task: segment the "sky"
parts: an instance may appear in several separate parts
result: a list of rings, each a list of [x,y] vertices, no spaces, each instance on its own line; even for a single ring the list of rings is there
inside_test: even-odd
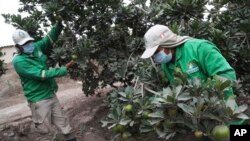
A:
[[[13,45],[14,44],[12,40],[12,34],[15,29],[12,25],[6,24],[4,18],[3,19],[2,14],[10,13],[11,14],[18,14],[18,8],[20,7],[19,2],[19,0],[0,0],[0,46],[11,45]]]
[[[18,14],[18,8],[21,7],[19,3],[19,0],[0,0],[0,46],[12,45],[14,44],[12,40],[12,34],[15,29],[12,25],[4,23],[4,19],[1,14],[8,14],[6,13],[14,14]],[[129,0],[124,0],[125,3],[129,3],[131,1]]]
[[[14,44],[12,40],[12,34],[15,29],[12,25],[8,24],[6,24],[4,18],[3,19],[2,14],[8,14],[6,13],[14,14],[18,14],[18,8],[22,6],[19,5],[19,0],[0,0],[0,46],[12,45]],[[125,0],[125,2],[129,2],[131,0]]]

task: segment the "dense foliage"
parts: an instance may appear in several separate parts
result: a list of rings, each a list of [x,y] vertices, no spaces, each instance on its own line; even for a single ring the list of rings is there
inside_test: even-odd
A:
[[[246,104],[235,108],[234,99],[224,100],[224,92],[230,85],[231,82],[228,80],[224,82],[215,79],[209,80],[205,83],[197,79],[190,82],[184,74],[177,70],[175,73],[176,84],[174,85],[157,90],[156,86],[143,83],[138,81],[134,87],[128,87],[119,89],[112,92],[109,96],[107,102],[111,110],[107,117],[102,120],[103,126],[112,130],[114,134],[114,138],[119,137],[123,138],[124,135],[136,137],[141,134],[150,133],[156,133],[158,137],[168,139],[180,134],[187,134],[191,132],[198,138],[207,137],[212,139],[217,137],[217,131],[213,130],[214,127],[224,126],[223,124],[233,121],[238,121],[241,119],[248,119],[248,115],[244,114],[247,108]],[[229,136],[222,137],[223,140]],[[225,126],[224,128],[229,128]]]
[[[61,16],[65,27],[64,31],[59,41],[55,44],[51,54],[49,64],[53,66],[56,64],[63,65],[67,62],[72,59],[76,60],[77,64],[70,72],[72,78],[82,81],[82,88],[87,96],[95,94],[96,88],[103,87],[109,85],[116,87],[115,82],[119,82],[124,86],[114,90],[108,97],[107,101],[110,108],[110,114],[102,121],[103,125],[114,131],[114,137],[119,137],[125,138],[138,133],[153,132],[157,133],[159,137],[166,138],[172,137],[179,133],[185,133],[189,131],[195,132],[195,136],[206,136],[211,137],[211,131],[213,127],[228,121],[249,118],[243,113],[247,108],[246,104],[236,108],[232,106],[233,100],[224,101],[223,96],[224,90],[232,84],[229,81],[221,82],[214,79],[201,84],[199,81],[188,82],[185,76],[182,72],[176,71],[176,85],[169,86],[166,79],[157,66],[152,65],[150,60],[143,60],[139,58],[143,50],[143,35],[149,27],[155,24],[162,24],[167,25],[176,33],[209,40],[216,44],[231,65],[235,68],[239,82],[240,89],[235,89],[236,94],[249,93],[250,87],[250,55],[249,37],[250,33],[250,0],[244,0],[132,0],[127,5],[121,0],[42,0],[20,0],[23,6],[19,11],[22,12],[27,12],[31,15],[27,17],[22,17],[19,15],[11,15],[7,14],[3,15],[8,23],[28,31],[34,38],[39,39],[44,35],[43,31],[47,32],[49,27]],[[206,6],[211,5],[211,9]]]
[[[113,83],[119,81],[126,85],[130,85],[130,80],[135,76],[134,73],[138,65],[143,60],[138,60],[138,56],[142,53],[143,45],[143,36],[146,31],[151,25],[158,24],[168,25],[173,31],[182,35],[187,35],[210,40],[216,44],[232,66],[236,69],[237,75],[244,89],[244,93],[248,93],[250,80],[249,69],[250,58],[249,57],[249,13],[249,0],[171,0],[167,1],[161,0],[149,0],[147,5],[145,0],[133,0],[128,4],[124,4],[122,0],[112,0],[108,1],[100,0],[89,0],[85,1],[79,0],[20,0],[23,7],[18,10],[21,12],[27,12],[31,15],[27,17],[22,17],[19,15],[13,15],[5,14],[6,22],[10,23],[19,28],[25,29],[33,36],[38,39],[42,36],[44,27],[46,32],[49,26],[54,23],[59,15],[63,17],[65,27],[64,34],[53,50],[51,57],[51,66],[59,62],[60,65],[65,63],[74,55],[78,56],[77,61],[79,65],[74,68],[71,72],[72,78],[83,81],[83,90],[86,95],[92,95],[97,87],[102,87],[108,85],[113,85]],[[209,10],[206,6],[208,4],[213,5],[213,8]],[[204,21],[204,12],[208,15]],[[222,7],[227,10],[220,11]]]

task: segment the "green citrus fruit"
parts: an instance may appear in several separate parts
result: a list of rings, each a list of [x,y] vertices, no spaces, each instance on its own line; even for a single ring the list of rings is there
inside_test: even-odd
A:
[[[129,104],[125,106],[124,109],[126,112],[131,112],[133,107],[131,104]]]
[[[116,124],[117,131],[123,131],[125,127],[123,126],[125,125],[122,125],[118,124],[117,126]]]
[[[172,102],[170,103],[174,102],[174,98],[170,96],[166,96],[168,97],[165,97],[167,102]]]
[[[118,128],[119,127],[116,126],[112,127],[112,131],[115,132],[119,131],[118,130]]]
[[[172,117],[177,115],[177,109],[175,108],[169,108],[171,109],[167,109],[169,110],[167,111],[169,116]]]
[[[196,138],[201,138],[203,136],[203,132],[201,131],[195,131],[194,135],[195,135]]]
[[[77,58],[77,56],[78,55],[75,54],[71,55],[71,58],[74,60],[78,59]]]
[[[212,134],[215,139],[219,141],[225,140],[229,140],[230,136],[230,132],[229,128],[225,125],[217,125],[219,126],[215,126],[212,131]]]
[[[148,118],[150,113],[149,111],[144,111],[142,114],[143,118]]]
[[[173,123],[169,121],[165,121],[164,124],[167,128],[172,129],[175,127],[175,123]]]
[[[122,133],[122,138],[124,139],[128,139],[130,135],[131,134],[127,132],[123,132],[125,133]]]
[[[55,19],[59,21],[62,21],[62,16],[58,15],[54,17],[56,18]]]

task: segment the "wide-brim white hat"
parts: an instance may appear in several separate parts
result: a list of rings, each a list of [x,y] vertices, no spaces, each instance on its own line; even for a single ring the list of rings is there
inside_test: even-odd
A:
[[[167,26],[161,25],[154,25],[156,26],[152,26],[145,34],[144,37],[145,43],[145,47],[146,49],[142,55],[141,58],[148,58],[152,56],[156,51],[159,46],[161,45],[164,47],[169,48],[173,48],[178,46],[182,44],[187,41],[190,37],[188,36],[179,36],[172,32]]]

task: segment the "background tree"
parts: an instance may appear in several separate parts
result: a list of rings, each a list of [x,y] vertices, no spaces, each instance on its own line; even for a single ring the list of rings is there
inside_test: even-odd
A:
[[[209,40],[216,44],[228,61],[236,70],[239,81],[242,86],[241,91],[236,91],[236,94],[249,93],[250,73],[249,74],[250,58],[248,54],[250,50],[249,42],[250,24],[249,0],[140,0],[133,0],[128,4],[124,4],[122,0],[43,0],[19,0],[24,6],[18,10],[21,12],[27,12],[31,15],[27,17],[16,15],[3,14],[7,23],[10,23],[19,28],[26,30],[37,39],[41,38],[44,34],[45,29],[53,24],[58,18],[62,17],[65,27],[63,34],[57,44],[54,45],[53,52],[49,54],[50,58],[49,64],[53,65],[57,64],[62,65],[72,59],[77,60],[77,65],[70,71],[71,77],[82,81],[82,89],[87,96],[95,94],[95,89],[109,85],[114,86],[114,82],[121,82],[123,87],[114,90],[108,97],[108,105],[111,111],[103,121],[103,125],[114,131],[114,136],[127,137],[138,133],[155,132],[160,137],[167,139],[174,136],[178,133],[194,132],[198,135],[210,136],[212,128],[217,125],[233,119],[249,119],[243,112],[248,108],[245,104],[236,109],[232,108],[230,100],[226,104],[223,98],[223,92],[230,84],[228,81],[224,82],[213,82],[209,79],[207,84],[201,85],[198,81],[193,84],[188,84],[184,74],[176,70],[176,77],[178,84],[175,86],[168,86],[162,72],[158,70],[158,66],[153,66],[149,60],[143,60],[139,58],[144,49],[143,35],[149,27],[155,24],[163,24],[169,26],[175,33]],[[209,10],[206,5],[214,6]]]
[[[26,30],[37,39],[44,35],[42,31],[53,24],[58,16],[62,16],[66,27],[64,34],[57,46],[64,46],[60,48],[55,47],[50,57],[51,59],[50,64],[54,65],[59,62],[60,65],[68,61],[72,55],[77,56],[78,65],[71,72],[71,77],[83,81],[83,90],[86,95],[94,94],[94,90],[98,87],[109,85],[113,86],[113,83],[119,81],[126,85],[130,85],[130,81],[134,78],[134,74],[137,69],[138,64],[143,61],[138,59],[139,54],[141,54],[143,49],[143,35],[150,26],[156,24],[162,24],[170,26],[173,31],[179,34],[191,36],[210,40],[216,44],[232,66],[236,69],[237,75],[244,89],[245,94],[249,92],[249,60],[249,1],[239,0],[171,0],[167,1],[161,0],[133,0],[127,5],[123,4],[123,0],[112,0],[108,1],[100,0],[89,0],[85,1],[79,0],[46,0],[42,1],[38,0],[19,0],[23,7],[19,9],[19,12],[27,12],[31,15],[27,17],[22,17],[19,15],[14,15],[4,14],[7,23],[11,23],[16,27]],[[208,10],[206,6],[208,4],[213,5],[212,9]],[[204,13],[209,14],[204,20]],[[219,10],[222,8],[226,9],[223,11]]]
[[[83,82],[83,90],[87,95],[92,94],[97,87],[102,87],[108,84],[112,86],[114,82],[119,81],[128,86],[133,77],[138,63],[142,61],[137,59],[143,48],[143,35],[150,26],[156,24],[162,24],[170,26],[173,31],[179,34],[202,38],[210,40],[216,44],[230,63],[236,70],[238,78],[242,82],[245,92],[248,92],[249,80],[249,51],[249,0],[245,1],[225,0],[171,0],[167,1],[159,0],[155,1],[145,0],[133,0],[126,6],[122,0],[113,0],[109,1],[97,0],[89,0],[85,1],[77,0],[72,1],[68,0],[46,0],[42,1],[38,0],[19,0],[23,5],[18,12],[27,12],[31,15],[27,17],[22,17],[19,15],[14,15],[4,14],[7,23],[11,23],[16,27],[24,29],[37,39],[43,36],[43,30],[53,24],[58,16],[61,16],[66,26],[63,37],[52,51],[50,64],[54,65],[59,62],[60,65],[68,61],[72,55],[77,56],[78,65],[72,71],[70,76]],[[206,9],[207,3],[214,7],[210,10]],[[204,13],[209,14],[204,20]],[[63,46],[63,48],[57,48],[56,46]],[[219,10],[222,8],[226,9],[223,11]],[[40,11],[37,7],[41,7]]]

